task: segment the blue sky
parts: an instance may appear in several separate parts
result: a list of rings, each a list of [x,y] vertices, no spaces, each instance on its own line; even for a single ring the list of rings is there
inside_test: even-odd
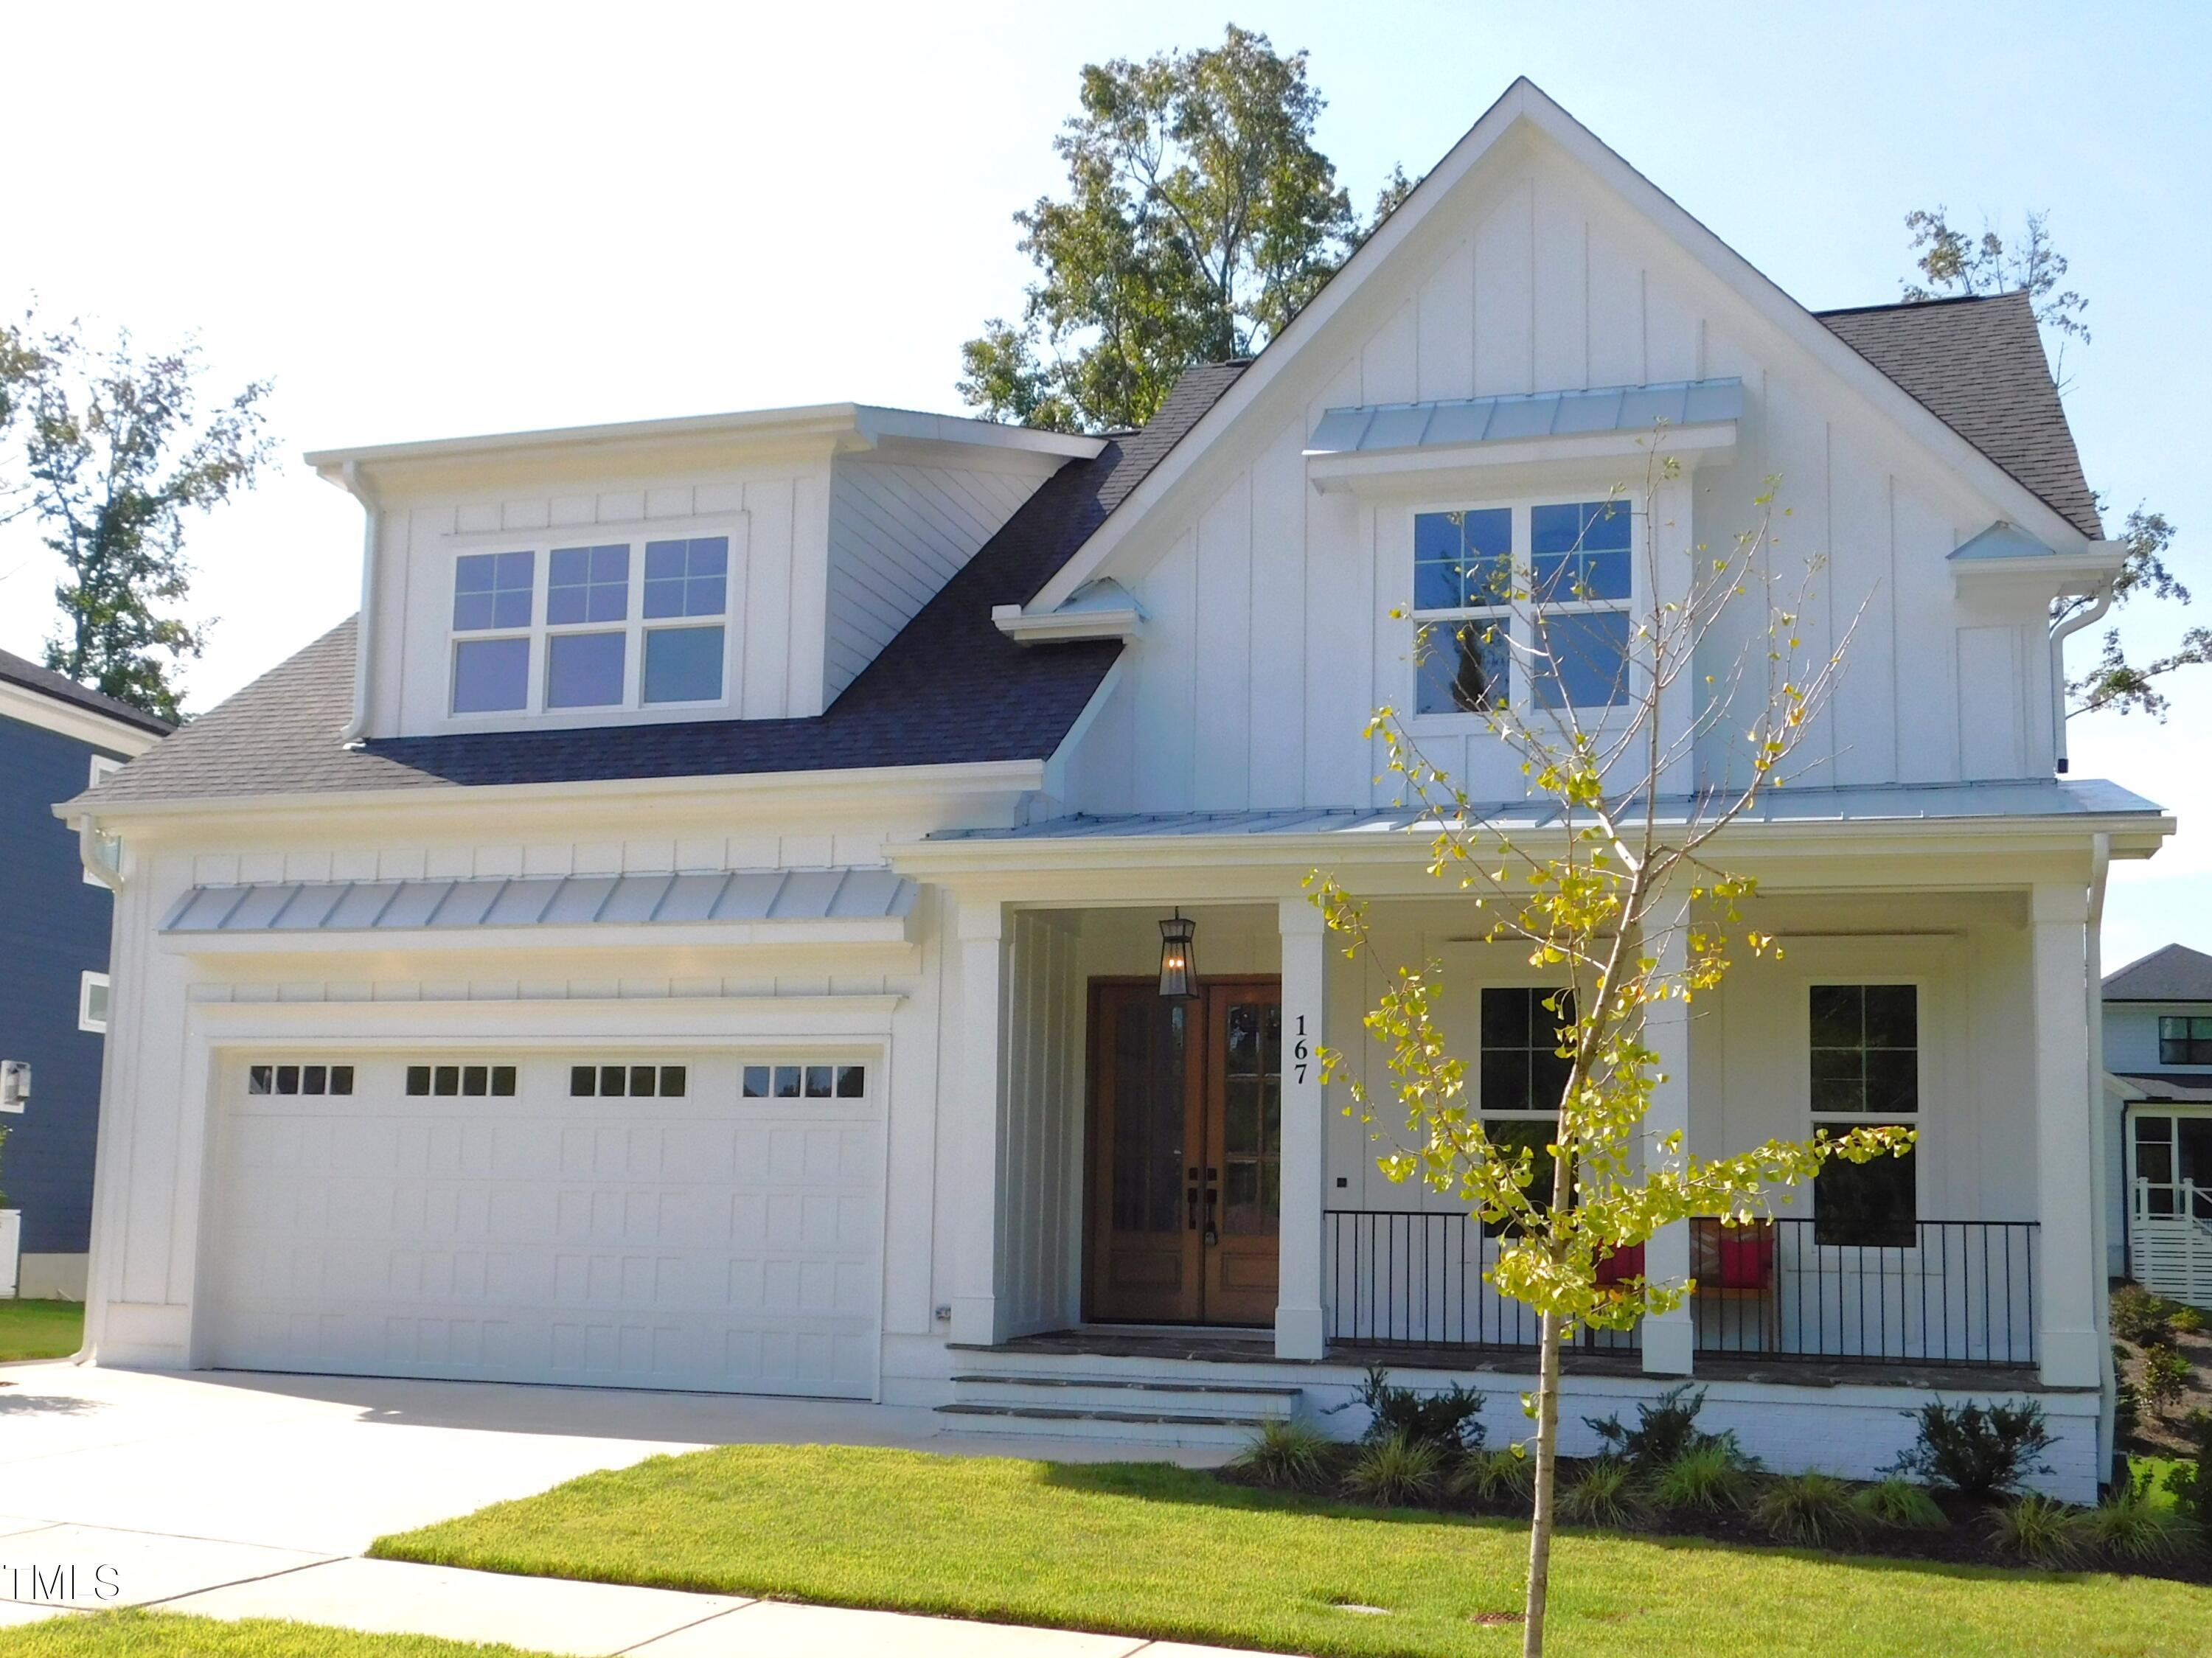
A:
[[[1050,142],[1085,61],[1211,39],[1230,17],[1312,55],[1312,77],[1330,100],[1320,137],[1363,208],[1393,162],[1425,168],[1517,74],[1526,73],[1790,292],[1815,308],[1891,299],[1907,265],[1905,212],[1941,202],[1972,223],[2043,208],[2090,304],[2094,343],[2069,353],[2069,412],[2090,477],[2118,515],[2146,499],[2183,526],[2177,565],[2212,622],[2212,499],[2195,417],[2212,350],[2204,274],[2212,268],[2211,7],[2047,5],[1321,5],[1030,4],[754,9],[727,6],[266,8],[37,8],[10,20],[11,56],[61,70],[14,84],[0,305],[128,325],[149,342],[197,329],[218,381],[272,375],[284,459],[249,502],[199,530],[197,609],[221,620],[189,683],[191,706],[206,707],[354,608],[359,516],[296,463],[303,447],[842,398],[952,410],[957,344],[988,315],[1015,309],[1025,273],[1007,215],[1059,183]],[[2189,825],[2153,864],[2118,871],[2106,918],[2106,960],[2116,964],[2176,937],[2212,950],[2212,669],[2177,691],[2173,720],[2075,722],[2075,770],[2111,776],[2185,814]],[[0,647],[33,652],[47,627],[51,569],[21,526],[0,533]],[[2152,646],[2182,618],[2143,616],[2130,636]]]

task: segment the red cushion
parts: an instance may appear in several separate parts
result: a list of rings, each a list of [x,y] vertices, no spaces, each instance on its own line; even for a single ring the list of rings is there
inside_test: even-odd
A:
[[[1718,1268],[1716,1287],[1725,1289],[1764,1289],[1772,1281],[1776,1238],[1770,1228],[1720,1228],[1717,1244]]]
[[[1644,1247],[1639,1244],[1626,1247],[1598,1261],[1596,1265],[1596,1282],[1601,1284],[1614,1284],[1643,1276],[1644,1269]]]

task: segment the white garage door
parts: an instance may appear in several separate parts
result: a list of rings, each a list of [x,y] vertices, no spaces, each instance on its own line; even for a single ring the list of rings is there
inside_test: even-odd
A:
[[[214,1363],[294,1371],[868,1397],[877,1382],[884,1144],[875,1066],[834,1056],[584,1055],[556,1060],[507,1054],[378,1056],[322,1054],[272,1055],[229,1067],[209,1230]]]

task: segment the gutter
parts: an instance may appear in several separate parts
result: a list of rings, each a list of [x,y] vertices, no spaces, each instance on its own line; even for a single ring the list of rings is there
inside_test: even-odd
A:
[[[370,666],[373,657],[373,619],[374,616],[375,564],[382,518],[381,508],[374,492],[367,483],[357,459],[343,459],[339,468],[341,485],[364,506],[365,518],[361,601],[356,620],[356,665],[353,714],[337,737],[340,746],[355,747],[362,740],[369,717]]]
[[[2099,583],[2094,604],[2053,626],[2049,638],[2051,658],[2056,773],[2065,775],[2069,770],[2066,697],[2067,690],[2063,646],[2069,636],[2104,617],[2113,602],[2116,575]]]

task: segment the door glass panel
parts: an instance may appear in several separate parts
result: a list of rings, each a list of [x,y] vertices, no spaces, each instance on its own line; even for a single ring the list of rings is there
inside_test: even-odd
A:
[[[1253,1003],[1231,1004],[1228,1013],[1226,1043],[1228,1074],[1232,1078],[1253,1076],[1259,1067],[1259,1041],[1260,1029],[1259,1007]]]
[[[1231,1157],[1258,1153],[1261,1149],[1259,1102],[1255,1078],[1232,1076],[1227,1080],[1224,1129],[1225,1152]]]
[[[1231,1002],[1226,1009],[1224,1145],[1224,1157],[1222,1230],[1232,1236],[1267,1236],[1277,1232],[1279,1205],[1280,1099],[1279,1096],[1280,1008],[1275,1002]]]
[[[2196,1188],[2194,1212],[2197,1218],[2212,1218],[2212,1118],[2183,1117],[2174,1120],[2180,1181]]]
[[[1111,1206],[1113,1229],[1118,1232],[1158,1233],[1176,1231],[1181,1224],[1185,1147],[1184,1057],[1188,1014],[1186,1004],[1132,999],[1112,1006],[1115,1088]]]
[[[2163,1116],[2139,1115],[2134,1118],[2137,1178],[2148,1185],[2148,1212],[2154,1215],[2170,1215],[2174,1212],[2172,1119]]]

